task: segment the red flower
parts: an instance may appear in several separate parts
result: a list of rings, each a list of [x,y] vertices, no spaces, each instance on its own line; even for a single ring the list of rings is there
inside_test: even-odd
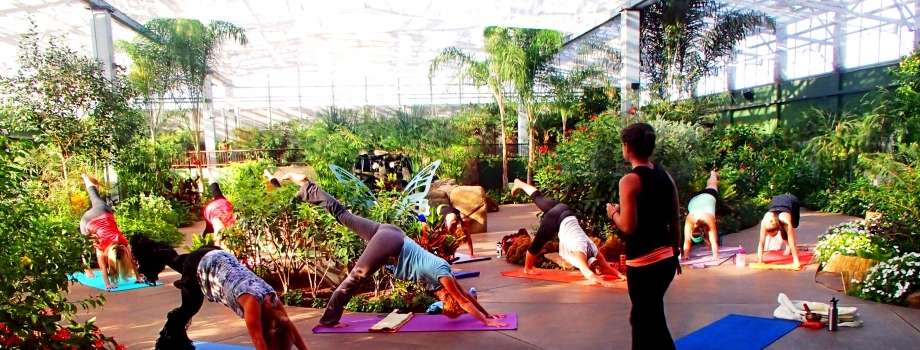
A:
[[[126,347],[124,345],[120,344],[119,343],[116,347],[116,350],[126,350]]]
[[[540,145],[539,152],[540,154],[544,154],[548,152],[548,147],[546,145],[542,145],[541,147]]]
[[[1,323],[0,324],[0,331],[3,331],[8,332],[7,327],[5,324]]]
[[[55,341],[62,341],[67,340],[70,336],[69,332],[66,328],[62,328],[57,331],[57,333],[51,336],[51,339]]]
[[[99,339],[100,340],[96,340],[94,344],[94,347],[98,349],[104,348],[104,347],[105,344],[103,340]]]
[[[13,335],[7,340],[6,344],[10,346],[14,346],[22,344],[22,339],[15,335]]]
[[[637,112],[637,108],[635,106],[631,106],[629,112],[631,115],[635,115]]]
[[[100,335],[101,333],[102,332],[98,329],[96,329],[92,331],[92,334],[96,335]]]
[[[565,131],[566,134],[570,134],[575,130],[573,129],[569,129]]]
[[[587,128],[583,126],[579,128],[578,131],[585,131],[586,129]]]
[[[598,118],[598,116],[596,115],[592,115],[591,118],[592,121],[596,121]]]

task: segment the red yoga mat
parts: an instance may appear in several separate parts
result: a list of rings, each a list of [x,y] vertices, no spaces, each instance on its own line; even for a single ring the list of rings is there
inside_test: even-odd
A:
[[[776,265],[781,265],[790,264],[794,263],[792,255],[784,256],[782,251],[770,251],[764,253],[763,258],[763,263],[767,264]],[[798,255],[801,266],[809,265],[813,258],[814,252],[809,250],[810,251],[803,251],[799,250]]]
[[[543,269],[539,268],[535,269],[540,275],[532,275],[524,274],[522,267],[517,269],[501,272],[503,276],[549,281],[602,287],[602,286],[591,281],[586,280],[580,271]],[[605,281],[616,284],[612,288],[627,290],[627,283],[615,276],[603,275]]]
[[[487,326],[469,314],[465,314],[453,320],[443,315],[416,314],[395,333],[412,332],[466,331],[494,331],[517,330],[517,315],[509,312],[506,317],[497,321],[508,324],[508,326],[499,328]],[[360,315],[348,315],[341,318],[342,323],[349,325],[341,328],[335,328],[316,326],[311,330],[315,333],[368,333],[370,328],[384,318],[386,314],[364,314]]]

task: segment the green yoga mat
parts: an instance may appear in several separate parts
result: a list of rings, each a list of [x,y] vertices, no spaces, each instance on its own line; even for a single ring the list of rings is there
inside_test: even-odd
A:
[[[117,292],[136,289],[151,287],[151,286],[145,283],[138,284],[133,281],[133,277],[128,281],[119,281],[115,289],[107,290],[100,271],[98,270],[94,270],[95,278],[89,278],[82,272],[75,273],[70,277],[76,278],[78,282],[87,286],[105,291],[113,292]],[[163,282],[157,282],[155,286],[162,286]]]

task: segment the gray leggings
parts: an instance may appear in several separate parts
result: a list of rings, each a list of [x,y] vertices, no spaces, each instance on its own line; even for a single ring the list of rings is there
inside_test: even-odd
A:
[[[87,188],[88,195],[91,201],[91,208],[84,213],[80,221],[80,229],[82,234],[86,235],[85,227],[88,221],[101,215],[108,213],[112,213],[112,211],[108,204],[102,199],[97,190],[96,186],[91,186]]]
[[[352,214],[340,203],[333,197],[323,191],[315,184],[309,182],[299,189],[297,196],[302,201],[321,206],[331,213],[339,223],[345,226],[368,242],[364,251],[347,277],[335,290],[320,320],[321,325],[333,326],[339,323],[345,306],[355,294],[362,283],[382,267],[390,257],[399,257],[406,236],[400,229],[392,225],[378,223]]]

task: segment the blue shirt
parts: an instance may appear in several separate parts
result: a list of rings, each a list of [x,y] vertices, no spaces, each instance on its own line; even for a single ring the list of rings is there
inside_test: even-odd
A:
[[[425,285],[427,290],[434,290],[442,286],[439,277],[452,277],[453,275],[449,264],[444,260],[425,250],[409,237],[406,237],[398,259],[394,274],[394,278],[402,280],[413,281],[418,281]]]

